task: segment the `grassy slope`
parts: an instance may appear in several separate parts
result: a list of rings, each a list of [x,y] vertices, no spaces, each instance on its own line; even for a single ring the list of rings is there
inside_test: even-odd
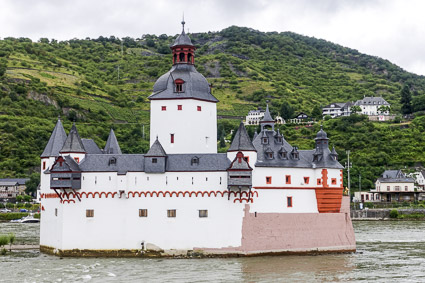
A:
[[[33,43],[26,39],[5,39],[0,41],[0,58],[7,67],[6,73],[0,83],[0,168],[2,177],[26,175],[38,166],[38,156],[42,151],[58,115],[65,117],[65,129],[69,130],[72,120],[76,120],[81,136],[93,138],[100,146],[104,145],[110,127],[114,128],[125,152],[145,152],[148,147],[149,104],[147,98],[156,79],[170,68],[171,56],[167,47],[175,37],[145,35],[143,39],[124,39],[121,50],[121,41],[113,37],[94,40],[72,40],[64,42],[45,42]],[[231,27],[218,33],[191,34],[192,40],[197,47],[196,66],[207,78],[213,86],[213,93],[220,101],[217,106],[219,115],[244,116],[250,110],[263,105],[270,99],[272,112],[278,112],[283,101],[289,102],[296,110],[310,113],[314,105],[323,105],[336,101],[358,100],[365,95],[381,95],[392,104],[396,112],[400,108],[399,95],[402,84],[408,83],[419,98],[425,94],[425,78],[406,72],[387,61],[324,41],[289,33],[264,33],[244,28]],[[419,118],[417,123],[406,129],[384,124],[379,125],[361,121],[362,127],[356,132],[356,124],[346,124],[342,121],[329,121],[327,127],[344,162],[343,149],[352,149],[354,161],[371,174],[365,179],[371,181],[385,166],[411,165],[416,161],[424,159],[416,147],[409,146],[422,123]],[[285,127],[286,139],[304,148],[311,147],[314,130]],[[395,137],[403,142],[406,152],[390,148],[391,155],[379,146],[379,142],[393,142]],[[378,142],[372,153],[364,141],[369,132],[377,132],[374,141]],[[237,124],[237,120],[219,121],[226,132]],[[376,151],[386,157],[374,163]],[[145,128],[146,136],[143,140],[142,124]]]

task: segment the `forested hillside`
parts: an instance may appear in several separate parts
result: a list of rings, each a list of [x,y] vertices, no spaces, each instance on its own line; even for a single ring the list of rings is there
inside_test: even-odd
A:
[[[59,114],[64,121],[66,131],[70,129],[72,121],[76,121],[81,136],[94,139],[100,147],[104,146],[110,127],[114,128],[124,152],[146,152],[149,146],[149,103],[147,98],[156,79],[171,67],[171,56],[169,46],[176,36],[160,35],[144,35],[137,39],[130,38],[100,37],[96,39],[74,39],[60,42],[43,38],[36,42],[23,38],[6,38],[0,41],[0,177],[18,177],[27,176],[39,169],[39,158]],[[414,111],[425,111],[425,78],[407,72],[388,61],[325,41],[290,33],[265,33],[246,28],[230,27],[220,32],[191,34],[192,41],[197,47],[195,61],[198,71],[205,75],[213,87],[213,93],[220,101],[217,106],[219,116],[245,116],[249,110],[265,105],[268,99],[273,113],[281,112],[282,104],[289,105],[295,112],[302,111],[310,114],[315,107],[333,102],[355,101],[365,96],[381,96],[391,103],[394,114],[400,111],[400,91],[406,84],[412,93]],[[371,123],[359,117],[326,121],[325,128],[341,156],[340,161],[345,162],[345,150],[350,148],[353,158],[353,172],[362,171],[364,183],[369,187],[376,176],[386,167],[402,167],[425,161],[425,148],[421,135],[425,126],[424,118],[419,116],[413,122],[404,125]],[[307,149],[313,145],[311,139],[318,128],[311,129],[287,125],[282,128],[288,141]],[[238,124],[238,120],[221,119],[219,123],[219,135],[227,134]]]

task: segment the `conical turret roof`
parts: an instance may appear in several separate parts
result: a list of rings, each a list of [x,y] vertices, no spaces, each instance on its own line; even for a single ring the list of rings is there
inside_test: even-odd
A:
[[[55,127],[45,148],[42,154],[41,153],[41,158],[48,157],[55,157],[59,156],[59,153],[62,148],[67,137],[64,129],[60,119],[58,119],[58,120]]]
[[[262,123],[269,122],[274,122],[273,118],[272,118],[270,113],[268,103],[267,105],[264,117],[263,118],[261,121]]]
[[[114,132],[113,129],[111,129],[109,135],[104,149],[104,153],[109,154],[122,154],[121,150]]]
[[[327,138],[327,134],[323,129],[323,125],[321,125],[321,127],[315,139],[315,140],[322,139],[329,139]]]
[[[157,136],[155,141],[152,145],[148,152],[145,155],[145,156],[150,157],[166,157],[167,155],[165,151],[159,141]]]
[[[79,135],[76,127],[74,123],[64,144],[62,150],[61,148],[60,153],[86,153],[86,151],[84,147],[81,139]]]
[[[256,151],[250,139],[245,127],[243,123],[241,122],[230,147],[229,147],[228,151]]]

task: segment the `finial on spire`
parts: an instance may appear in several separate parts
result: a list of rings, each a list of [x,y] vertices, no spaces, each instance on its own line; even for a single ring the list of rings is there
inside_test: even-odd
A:
[[[184,18],[184,13],[183,11],[182,23],[181,21],[182,27],[182,32],[184,32],[184,27],[185,23]]]

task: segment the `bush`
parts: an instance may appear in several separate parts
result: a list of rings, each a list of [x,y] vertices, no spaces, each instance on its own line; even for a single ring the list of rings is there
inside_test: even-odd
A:
[[[390,211],[389,217],[392,218],[398,218],[398,214],[399,216],[398,211],[399,210],[394,209]]]
[[[8,235],[0,235],[0,247],[4,246],[8,244],[9,244],[9,240],[10,240]]]
[[[23,217],[28,216],[28,213],[4,213],[0,214],[0,220],[7,220],[5,221],[10,220],[19,219]]]

